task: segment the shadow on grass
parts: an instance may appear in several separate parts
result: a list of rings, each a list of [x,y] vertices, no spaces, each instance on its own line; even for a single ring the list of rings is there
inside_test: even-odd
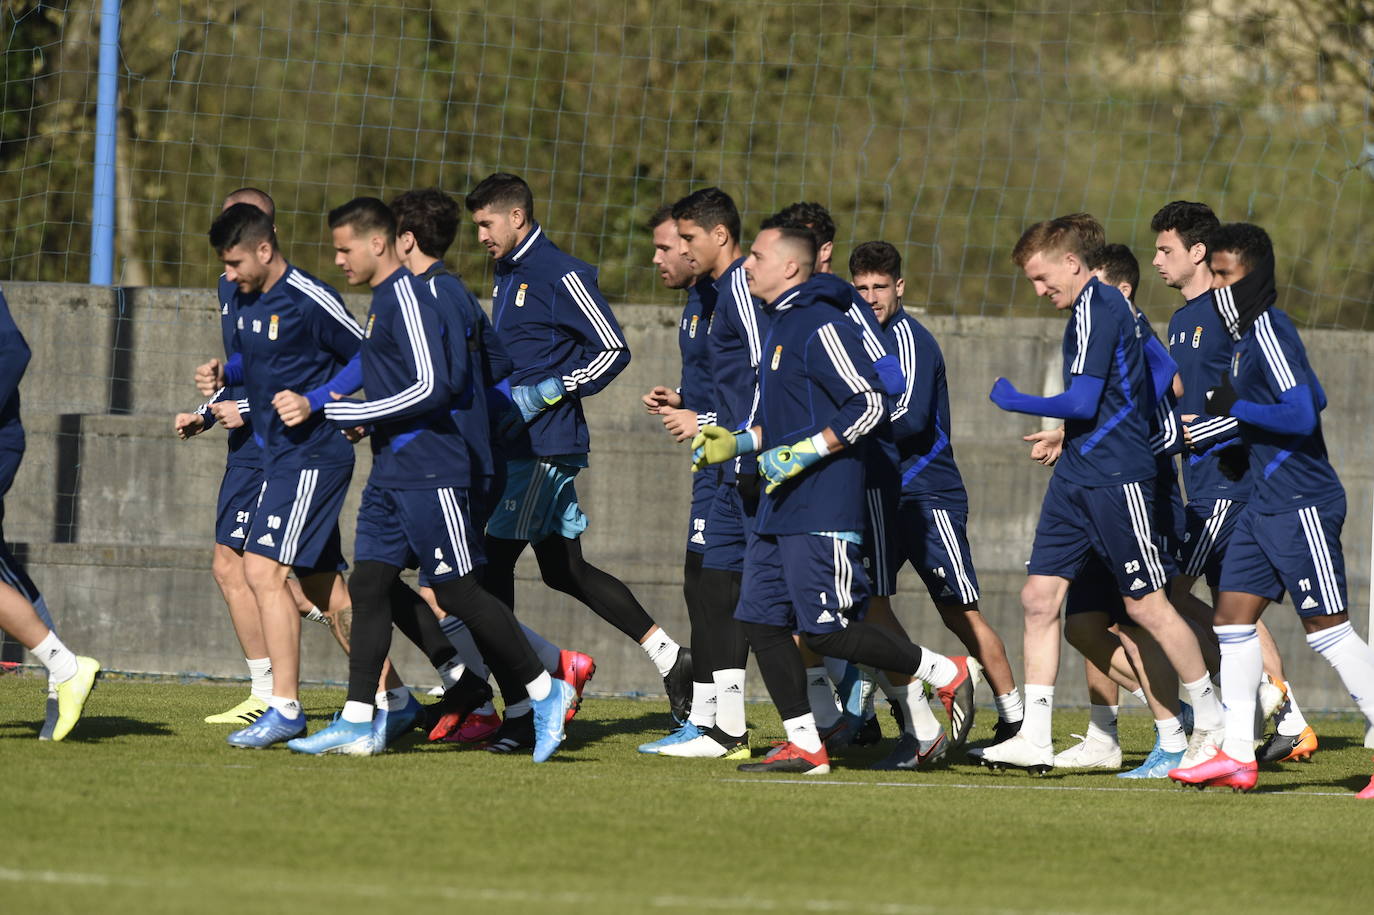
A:
[[[83,716],[63,742],[68,743],[91,743],[118,737],[175,737],[175,732],[164,722],[139,719],[120,716]],[[36,739],[42,722],[31,722],[13,723],[0,727],[0,739],[14,738],[19,739]]]

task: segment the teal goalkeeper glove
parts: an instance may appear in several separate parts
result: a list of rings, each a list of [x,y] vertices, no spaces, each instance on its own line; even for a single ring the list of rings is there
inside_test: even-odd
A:
[[[753,453],[757,448],[752,431],[733,432],[717,425],[707,425],[701,429],[692,441],[693,453],[693,471],[701,470],[707,466],[722,463],[742,454]]]
[[[805,469],[821,460],[823,455],[819,454],[810,439],[804,439],[792,445],[775,447],[764,452],[759,457],[759,473],[770,481],[764,492],[770,493],[784,482],[801,474]]]

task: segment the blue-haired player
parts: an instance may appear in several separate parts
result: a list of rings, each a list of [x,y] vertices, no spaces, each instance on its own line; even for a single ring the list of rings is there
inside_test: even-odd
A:
[[[480,531],[473,529],[468,495],[472,466],[466,436],[485,430],[459,428],[464,395],[471,409],[470,372],[482,370],[468,355],[466,327],[455,313],[442,316],[430,291],[401,264],[395,249],[395,217],[380,199],[362,197],[333,210],[329,219],[338,264],[352,285],[370,284],[373,293],[360,354],[363,384],[369,398],[360,404],[338,400],[324,405],[324,418],[341,429],[370,428],[373,457],[372,471],[359,508],[354,571],[348,583],[355,613],[347,700],[338,719],[327,728],[287,745],[300,753],[370,755],[382,749],[375,737],[373,693],[388,651],[397,608],[394,597],[401,570],[418,561],[442,608],[464,620],[484,654],[521,677],[534,704],[536,735],[535,762],[545,761],[563,740],[565,713],[576,697],[571,685],[550,679],[507,608],[479,586],[476,571],[481,549]],[[490,687],[469,673],[445,697],[460,719],[490,698]],[[420,612],[438,630],[427,609]],[[413,613],[414,601],[399,609]]]
[[[10,312],[8,302],[0,291],[0,628],[15,638],[43,664],[48,673],[48,699],[44,722],[40,729],[39,739],[64,740],[79,718],[101,668],[93,658],[75,656],[55,633],[42,596],[6,543],[3,530],[4,497],[13,483],[27,445],[21,420],[19,387],[32,353]]]
[[[864,348],[859,330],[844,314],[850,293],[835,301],[832,283],[809,283],[816,255],[816,236],[808,229],[785,224],[760,230],[745,264],[751,293],[766,302],[771,318],[760,367],[753,427],[737,432],[718,426],[706,426],[693,442],[698,465],[725,463],[757,451],[759,471],[767,481],[746,553],[741,597],[736,616],[743,624],[767,688],[783,719],[787,743],[760,762],[741,764],[740,771],[818,774],[829,772],[829,758],[807,700],[805,668],[793,632],[814,652],[916,676],[937,689],[953,722],[972,716],[972,683],[965,659],[946,659],[861,620],[869,589],[860,554],[864,512],[864,462],[857,444],[886,418],[886,407],[880,381]]]
[[[1328,458],[1319,416],[1327,399],[1292,320],[1277,307],[1273,246],[1265,230],[1248,223],[1231,223],[1211,231],[1206,242],[1216,310],[1235,347],[1228,368],[1209,391],[1204,415],[1184,414],[1188,447],[1199,452],[1238,433],[1248,452],[1248,470],[1253,486],[1250,501],[1232,536],[1221,571],[1214,625],[1221,649],[1221,683],[1226,702],[1224,743],[1204,758],[1169,772],[1169,777],[1186,784],[1250,790],[1257,781],[1254,714],[1263,661],[1255,625],[1268,604],[1290,594],[1310,646],[1331,664],[1367,721],[1366,746],[1374,746],[1374,650],[1352,629],[1347,610],[1347,590],[1340,537],[1346,510],[1346,494]]]
[[[1066,419],[1063,449],[1045,496],[1028,567],[1029,576],[1021,595],[1024,612],[1025,717],[1018,735],[984,750],[984,762],[994,767],[1013,766],[1040,772],[1053,766],[1051,726],[1054,686],[1059,666],[1061,606],[1070,583],[1079,576],[1090,553],[1096,553],[1110,569],[1131,617],[1158,641],[1192,697],[1197,724],[1193,737],[1198,749],[1220,738],[1221,706],[1210,683],[1195,636],[1166,598],[1167,571],[1154,537],[1152,510],[1156,469],[1149,438],[1149,419],[1156,406],[1138,326],[1129,303],[1121,293],[1092,276],[1089,260],[1105,241],[1100,223],[1088,214],[1074,214],[1035,224],[1022,233],[1012,256],[1040,295],[1073,314],[1066,327],[1063,348],[1064,394],[1047,398],[1023,394],[1005,379],[997,379],[990,398],[1004,410]]]
[[[639,645],[661,675],[674,712],[685,718],[691,700],[690,655],[647,613],[624,583],[584,559],[580,537],[588,524],[577,499],[574,478],[587,465],[591,438],[580,401],[601,391],[626,367],[631,356],[619,326],[596,283],[596,268],[559,250],[535,219],[533,193],[522,178],[503,172],[483,178],[464,199],[479,238],[495,262],[492,316],[494,330],[516,367],[510,379],[511,402],[500,422],[507,457],[505,488],[487,525],[485,584],[507,606],[515,603],[514,567],[521,553],[532,545],[545,584],[578,600]]]
[[[274,412],[266,408],[280,391],[312,388],[325,382],[359,350],[362,332],[333,289],[288,263],[279,248],[271,216],[250,203],[237,203],[224,210],[210,227],[209,237],[240,297],[229,361],[211,360],[196,369],[196,384],[207,397],[227,385],[241,384],[256,412],[251,429],[263,456],[264,477],[257,505],[244,539],[243,573],[259,612],[273,682],[268,711],[250,725],[228,736],[232,746],[263,748],[301,734],[306,726],[298,698],[300,614],[286,581],[293,568],[308,593],[328,592],[344,566],[336,521],[353,472],[353,446],[320,416],[290,428]]]

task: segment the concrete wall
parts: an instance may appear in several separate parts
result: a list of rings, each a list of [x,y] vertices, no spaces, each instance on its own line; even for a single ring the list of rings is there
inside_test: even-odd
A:
[[[196,364],[219,353],[218,313],[212,292],[15,283],[4,292],[35,354],[22,389],[29,443],[26,461],[6,502],[5,534],[24,553],[68,640],[116,669],[240,676],[243,663],[208,568],[215,497],[223,466],[222,435],[216,430],[182,443],[171,433],[171,416],[200,402],[190,378]],[[637,401],[655,383],[676,383],[676,308],[622,305],[617,310],[633,353],[632,364],[615,384],[586,404],[594,441],[592,467],[579,478],[579,492],[592,524],[583,541],[589,559],[626,581],[653,616],[682,641],[688,637],[680,586],[689,476],[686,448],[674,445]],[[985,396],[998,374],[1034,390],[1058,357],[1062,318],[1037,319],[933,318],[926,322],[943,344],[950,376],[955,450],[971,495],[970,531],[986,613],[1005,638],[1019,676],[1020,614],[1017,596],[1048,471],[1029,461],[1020,436],[1039,427],[1033,418],[1004,415]],[[1374,360],[1374,334],[1314,330],[1303,335],[1332,400],[1324,418],[1329,447],[1349,493],[1350,513],[1344,540],[1356,626],[1364,632],[1367,617],[1371,506],[1374,482],[1370,459],[1374,404],[1362,382]],[[519,567],[518,610],[522,619],[561,644],[598,657],[598,690],[658,694],[657,674],[639,651],[586,609],[541,587],[531,558]],[[1327,666],[1306,648],[1289,606],[1267,614],[1307,706],[1348,707],[1350,701]],[[943,630],[913,572],[904,571],[896,607],[918,640],[951,653],[958,644]],[[305,628],[304,675],[311,679],[342,680],[347,666],[323,627]],[[410,645],[399,645],[394,657],[412,682],[429,683],[433,675]],[[1084,702],[1078,660],[1067,654],[1060,696],[1065,703]],[[360,450],[351,498],[343,514],[346,545],[369,457]],[[355,315],[366,306],[353,298]],[[763,693],[755,677],[750,692]]]

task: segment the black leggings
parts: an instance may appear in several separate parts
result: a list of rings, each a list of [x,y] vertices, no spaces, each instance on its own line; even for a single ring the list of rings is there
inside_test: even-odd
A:
[[[695,672],[705,672],[705,676],[696,678],[709,683],[711,671],[744,668],[747,660],[750,644],[743,627],[734,617],[741,591],[742,573],[709,568],[702,568],[700,576],[700,622],[693,617],[692,650]]]
[[[575,598],[635,642],[644,638],[655,624],[628,588],[619,580],[587,562],[582,555],[580,540],[553,535],[533,545],[543,581],[548,587]],[[516,563],[528,542],[487,536],[485,546],[488,561],[483,582],[491,594],[509,606],[514,606],[514,571]]]

